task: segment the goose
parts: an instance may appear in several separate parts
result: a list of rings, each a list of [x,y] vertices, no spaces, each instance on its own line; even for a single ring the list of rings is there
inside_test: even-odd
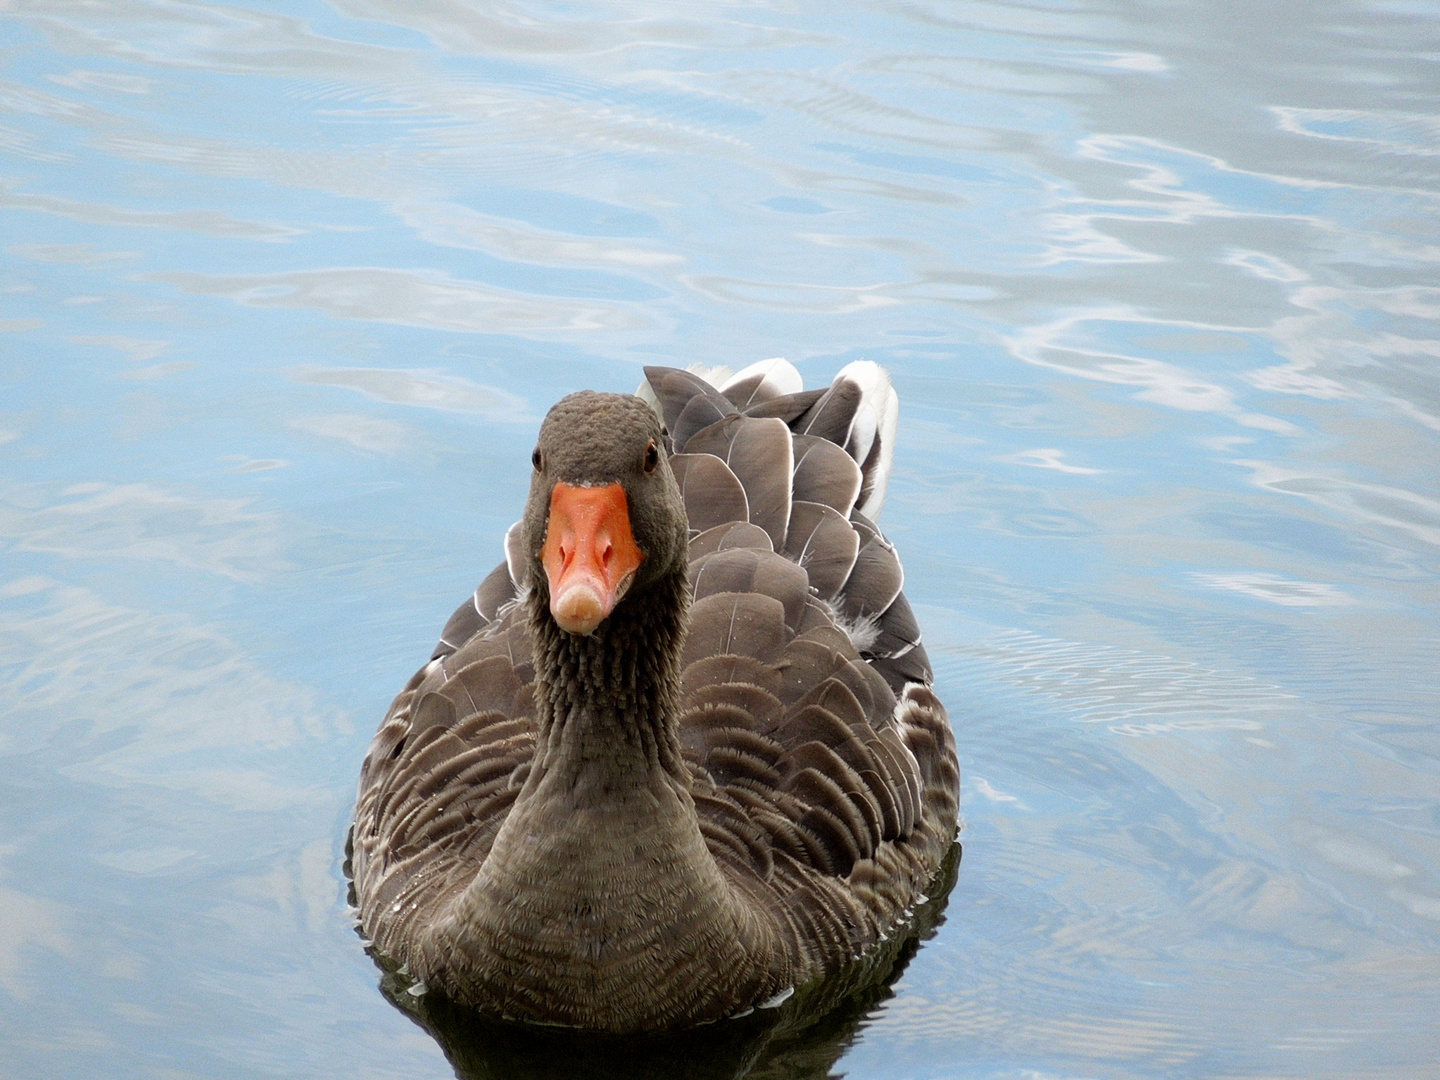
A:
[[[506,534],[503,560],[446,623],[435,651],[394,700],[364,759],[349,846],[358,925],[379,959],[413,980],[410,994],[432,992],[493,1017],[619,1034],[678,1029],[748,1014],[862,958],[905,926],[956,838],[959,772],[950,719],[938,698],[895,550],[875,525],[892,464],[899,403],[885,371],[869,361],[849,364],[828,387],[807,391],[793,365],[773,359],[731,375],[650,366],[637,395],[582,392],[563,397],[542,421],[524,515]]]

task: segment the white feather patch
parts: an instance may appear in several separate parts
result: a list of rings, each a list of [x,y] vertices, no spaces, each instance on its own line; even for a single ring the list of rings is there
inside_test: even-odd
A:
[[[529,584],[527,563],[521,550],[523,526],[523,519],[511,525],[506,533],[504,542],[505,556],[509,574],[518,594],[523,595],[528,591]]]
[[[919,727],[911,718],[912,714],[924,707],[917,704],[912,695],[917,688],[916,684],[909,684],[897,700],[893,715],[902,736],[899,749],[903,750],[905,760],[904,764],[910,768],[912,775],[919,777],[921,773],[918,761],[909,747],[910,733]]]
[[[878,438],[879,452],[872,473],[870,494],[856,509],[874,521],[884,501],[893,464],[894,444],[898,423],[898,397],[892,386],[887,372],[873,361],[857,361],[848,365],[837,374],[836,381],[847,378],[860,387],[862,395],[846,446],[847,451],[863,466]]]
[[[857,652],[865,653],[870,651],[880,634],[878,622],[879,616],[862,616],[852,622],[837,614],[835,622],[838,628],[847,635]]]
[[[765,1010],[777,1008],[786,1001],[794,994],[795,990],[793,986],[784,989],[762,1002],[757,1003],[755,1008]]]
[[[732,386],[756,375],[763,375],[761,390],[756,399],[763,399],[797,393],[803,390],[803,379],[797,369],[785,359],[777,357],[757,362],[748,366],[727,379],[719,388],[723,392]]]
[[[688,366],[686,370],[704,380],[718,389],[724,383],[731,378],[732,371],[727,365],[708,366],[698,362]]]
[[[660,419],[663,425],[664,420],[663,409],[647,377],[638,385],[635,395],[645,402]]]

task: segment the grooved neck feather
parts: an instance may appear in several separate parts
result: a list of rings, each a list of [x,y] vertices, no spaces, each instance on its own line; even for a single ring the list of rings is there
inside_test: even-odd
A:
[[[684,567],[622,604],[589,636],[562,631],[551,615],[544,577],[526,600],[535,647],[538,742],[533,773],[556,769],[596,773],[602,780],[607,770],[630,776],[638,770],[658,769],[678,778],[682,773],[675,719],[680,657],[690,593]]]

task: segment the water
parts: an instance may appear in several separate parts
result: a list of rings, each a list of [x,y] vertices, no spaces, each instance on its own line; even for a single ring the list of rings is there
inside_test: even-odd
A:
[[[815,383],[857,357],[887,365],[903,399],[897,469],[882,523],[899,547],[962,752],[966,850],[943,923],[883,999],[805,1051],[848,1077],[1436,1076],[1440,1025],[1440,490],[1440,108],[1440,15],[1433,4],[1394,2],[714,5],[102,2],[14,1],[0,21],[0,702],[0,1045],[15,1076],[448,1077],[436,1043],[389,1003],[343,912],[342,847],[359,763],[373,728],[456,604],[491,566],[524,497],[530,439],[549,402],[576,388],[633,389],[643,363],[731,363],[785,354]]]

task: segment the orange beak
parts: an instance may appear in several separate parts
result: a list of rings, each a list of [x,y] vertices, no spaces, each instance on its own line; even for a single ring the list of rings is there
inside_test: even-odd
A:
[[[600,487],[580,487],[560,482],[553,487],[546,538],[542,550],[542,561],[549,583],[551,614],[562,629],[575,634],[589,635],[608,616],[629,587],[644,555],[635,544],[628,513],[628,502],[623,488],[618,482]]]

